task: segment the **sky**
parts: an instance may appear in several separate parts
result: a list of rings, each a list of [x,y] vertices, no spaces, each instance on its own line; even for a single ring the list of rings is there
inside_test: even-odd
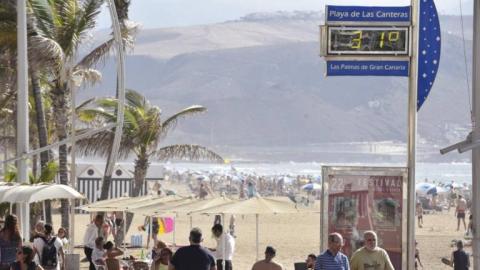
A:
[[[324,10],[326,5],[358,5],[381,6],[406,6],[410,4],[410,0],[131,0],[130,15],[131,20],[141,23],[144,28],[159,28],[185,26],[198,25],[216,23],[237,19],[249,13],[260,12],[293,11],[297,10],[304,11],[317,11]],[[472,0],[437,0],[435,3],[440,14],[460,14],[460,10],[459,6],[461,1],[463,8],[463,14],[472,14],[473,7]],[[110,26],[109,17],[105,6],[104,10],[99,19],[100,27],[105,28]]]

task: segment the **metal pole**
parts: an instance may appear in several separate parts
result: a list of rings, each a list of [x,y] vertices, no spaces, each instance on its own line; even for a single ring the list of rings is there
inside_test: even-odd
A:
[[[256,261],[258,261],[259,255],[259,214],[255,214],[256,224]]]
[[[28,66],[27,43],[27,32],[26,9],[26,0],[18,0],[17,3],[17,145],[16,150],[18,158],[29,151],[29,134],[28,125],[29,121],[28,116]],[[17,161],[17,182],[24,183],[28,183],[28,172],[27,159],[24,158]],[[29,222],[28,203],[21,204],[22,209],[21,213],[22,229],[22,235],[24,239],[28,239],[29,233]]]
[[[480,48],[480,23],[480,5],[478,1],[474,1],[473,44],[473,52],[472,75],[473,77],[472,84],[473,115],[474,119],[473,124],[472,141],[474,142],[480,140],[480,131],[477,124],[480,117],[480,55],[478,51]],[[480,270],[480,207],[479,203],[480,195],[480,182],[479,184],[480,176],[480,148],[478,146],[472,150],[472,203],[473,225],[473,239],[472,243],[473,255],[473,270]]]
[[[319,210],[320,217],[319,236],[319,242],[320,240],[319,247],[319,254],[321,254],[324,248],[323,244],[324,244],[325,231],[324,230],[324,210],[326,195],[326,189],[325,180],[324,180],[327,174],[324,172],[326,168],[322,168],[322,185],[320,203],[320,212]]]
[[[147,235],[147,250],[149,247],[148,243],[150,242],[150,239],[153,239],[152,231],[154,230],[152,230],[153,224],[153,218],[154,218],[153,216],[149,216],[150,222]],[[152,249],[153,248],[155,248],[155,243],[154,241]]]
[[[127,237],[126,232],[126,213],[127,212],[123,211],[123,233],[124,233],[122,241],[125,257],[127,257],[127,251],[126,244],[125,242]]]
[[[45,201],[46,200],[42,201],[42,205],[43,215],[43,220],[47,221],[46,220],[46,210]]]
[[[113,0],[107,0],[108,5],[112,22],[112,27],[116,45],[117,67],[117,82],[118,84],[117,89],[118,97],[117,95],[118,102],[116,114],[117,117],[116,122],[117,124],[114,136],[112,148],[111,153],[109,159],[107,163],[108,166],[105,173],[107,175],[112,175],[113,169],[118,157],[118,153],[120,146],[123,128],[124,118],[125,92],[125,61],[123,40],[121,34],[121,30],[115,6]]]
[[[72,137],[71,146],[71,151],[70,174],[70,185],[76,190],[76,156],[75,147],[76,139],[75,141],[76,129],[76,98],[75,91],[76,89],[72,86],[71,95],[72,110],[71,115],[71,139]],[[70,233],[75,231],[75,199],[70,200],[70,229],[69,227]],[[75,233],[71,233],[70,237],[69,253],[73,253],[75,237],[74,238]]]
[[[411,0],[412,26],[412,43],[410,67],[409,82],[408,119],[408,143],[407,147],[408,151],[408,159],[407,163],[408,171],[408,183],[407,187],[408,191],[407,228],[407,269],[414,270],[415,254],[415,176],[416,154],[416,140],[417,118],[417,93],[418,63],[418,14],[419,4],[418,0]]]
[[[225,227],[225,215],[226,214],[222,213],[222,225],[223,229],[224,239],[222,251],[222,257],[223,255],[222,264],[222,270],[225,270],[226,264],[226,258],[225,258],[227,239],[227,235]],[[221,242],[221,239],[220,240]]]
[[[173,245],[176,246],[176,217],[174,214],[173,219],[173,234],[172,232],[173,240]]]

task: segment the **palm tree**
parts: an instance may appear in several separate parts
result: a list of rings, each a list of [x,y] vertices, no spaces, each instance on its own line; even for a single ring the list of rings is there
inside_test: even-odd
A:
[[[29,6],[27,25],[28,35],[29,65],[30,69],[31,87],[35,102],[33,108],[35,109],[36,133],[38,136],[37,140],[34,138],[34,146],[44,147],[48,144],[47,137],[47,128],[40,84],[40,74],[46,74],[51,70],[55,70],[62,61],[63,57],[63,52],[57,43],[49,38],[42,35],[37,26],[33,10],[34,6]],[[2,38],[0,38],[0,49],[4,52],[4,56],[12,55],[14,58],[16,50],[16,1],[6,0],[0,6],[0,30]],[[16,92],[14,80],[15,66],[15,59],[13,58],[4,65],[5,70],[14,70],[14,72],[6,73],[0,72],[0,80],[7,90],[10,90],[11,95],[7,95],[6,101],[13,100]],[[50,160],[49,151],[44,151],[40,155],[41,170],[44,170]],[[32,158],[33,170],[36,171],[37,157]],[[50,211],[46,219],[51,222],[51,216]],[[50,203],[47,203],[47,209],[50,210]]]
[[[62,50],[64,57],[61,67],[51,75],[49,95],[52,101],[55,129],[58,141],[67,138],[69,120],[68,116],[71,110],[70,94],[74,89],[79,87],[85,82],[94,83],[100,79],[100,73],[92,68],[101,60],[108,56],[114,42],[113,37],[101,44],[81,59],[77,59],[78,48],[94,28],[96,23],[96,18],[100,11],[103,0],[30,0],[30,4],[37,21],[38,30],[42,36],[55,40]],[[67,151],[67,146],[63,145],[59,147],[59,176],[61,184],[68,184]],[[68,227],[68,204],[67,200],[62,200],[62,226]],[[126,45],[131,45],[131,34],[137,29],[127,29],[122,33]]]
[[[161,147],[161,142],[174,127],[179,119],[206,111],[206,108],[198,105],[191,106],[180,111],[162,121],[160,108],[151,105],[146,98],[139,93],[133,90],[127,90],[126,95],[125,113],[124,114],[125,120],[121,142],[119,157],[125,159],[131,154],[135,155],[134,166],[134,178],[132,196],[136,197],[140,194],[140,190],[144,186],[145,178],[151,159],[162,160],[175,159],[173,158],[194,160],[205,159],[211,160],[219,162],[223,162],[223,158],[216,153],[202,146],[186,144],[165,146]],[[95,101],[96,107],[90,108],[85,108],[79,111],[79,119],[87,123],[116,123],[116,118],[115,109],[117,106],[117,100],[113,98],[103,98]],[[110,152],[114,132],[110,131],[105,131],[96,134],[89,138],[84,139],[77,142],[78,149],[80,154],[86,156],[96,155],[106,157]],[[128,229],[131,219],[131,217],[127,219],[127,229]]]

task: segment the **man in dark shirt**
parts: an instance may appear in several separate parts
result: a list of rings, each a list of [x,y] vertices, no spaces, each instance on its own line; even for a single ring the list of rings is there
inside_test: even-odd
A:
[[[451,261],[453,265],[454,270],[468,270],[470,266],[469,257],[469,255],[463,250],[464,244],[462,240],[458,240],[456,244],[457,246],[457,250],[452,253],[452,257]]]
[[[169,270],[216,270],[216,265],[214,257],[204,248],[200,245],[203,240],[201,230],[198,228],[193,228],[190,232],[189,240],[190,242],[190,246],[183,247],[177,250],[173,256],[169,265]]]

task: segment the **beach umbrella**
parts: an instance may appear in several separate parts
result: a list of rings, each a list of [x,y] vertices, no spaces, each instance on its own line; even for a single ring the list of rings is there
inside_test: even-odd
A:
[[[437,186],[431,183],[427,183],[425,182],[423,183],[416,184],[415,189],[415,190],[418,195],[427,195],[427,192],[431,189]]]
[[[148,196],[136,197],[126,197],[118,198],[96,202],[91,204],[83,205],[76,208],[78,209],[90,212],[122,211],[125,218],[125,212],[129,212],[136,213],[135,209],[140,209],[155,206],[161,205],[171,201],[176,201],[185,199],[184,197],[174,196],[168,196],[162,197],[155,195],[146,195]],[[123,226],[124,232],[124,236],[126,236],[126,226]],[[124,251],[126,255],[126,247],[124,247]]]
[[[122,199],[117,198],[108,200],[100,201],[93,203],[76,207],[78,209],[91,212],[126,211],[146,207],[161,205],[170,201],[175,201],[185,199],[184,197],[176,196],[166,196],[150,195],[139,197],[122,197]]]
[[[276,214],[297,213],[301,212],[297,208],[295,204],[288,201],[282,201],[278,199],[272,199],[256,196],[247,200],[243,200],[230,203],[209,208],[198,211],[193,211],[198,213],[207,214],[223,214],[221,215],[230,214],[247,215],[251,214],[255,215],[256,223],[256,257],[258,261],[259,248],[258,221],[260,214]]]
[[[321,190],[322,186],[320,184],[314,183],[309,183],[307,184],[306,184],[301,187],[303,191],[304,190],[308,191],[317,190]]]
[[[0,202],[9,202],[10,204],[17,203],[21,204],[25,206],[20,208],[28,212],[30,208],[29,204],[35,202],[43,201],[49,199],[84,199],[84,196],[70,186],[59,184],[39,184],[35,185],[17,185],[10,189],[3,188],[0,194]],[[28,231],[30,227],[30,222],[29,215],[27,214],[25,219],[21,221],[22,230],[24,239],[28,237]]]
[[[0,195],[0,201],[14,203],[30,203],[47,200],[48,199],[84,199],[85,197],[77,191],[71,187],[66,185],[58,184],[41,184],[39,185],[19,185],[14,188],[9,189],[1,194]]]
[[[435,195],[448,193],[448,190],[445,188],[437,186],[435,186],[431,188],[425,193],[428,195]]]

